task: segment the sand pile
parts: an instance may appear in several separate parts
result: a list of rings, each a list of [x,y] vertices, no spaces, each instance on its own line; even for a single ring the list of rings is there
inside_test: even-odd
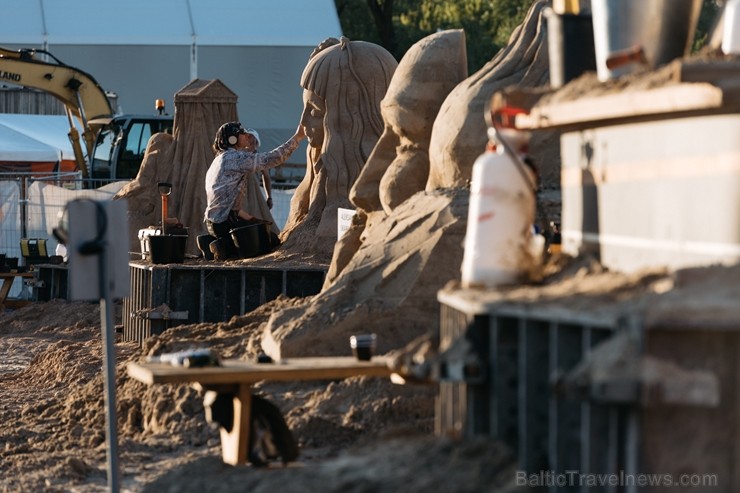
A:
[[[125,362],[142,360],[144,355],[206,344],[228,358],[255,358],[254,343],[261,333],[258,329],[277,305],[293,305],[295,300],[279,299],[245,316],[219,324],[180,326],[148,340],[144,349],[133,343],[116,343],[118,423],[120,462],[124,491],[201,491],[205,483],[208,491],[234,491],[236,485],[260,484],[260,488],[276,488],[307,492],[320,483],[325,491],[348,491],[347,482],[363,476],[384,491],[397,491],[402,483],[417,492],[434,482],[458,491],[488,491],[512,478],[509,452],[485,440],[461,445],[432,435],[434,387],[430,386],[396,386],[383,379],[357,378],[334,382],[309,382],[259,385],[256,390],[280,406],[302,450],[302,464],[322,464],[320,468],[295,466],[281,472],[226,466],[221,463],[218,433],[205,422],[201,393],[187,386],[164,385],[148,387],[125,376]],[[15,354],[12,366],[1,365],[0,384],[0,491],[105,491],[106,462],[101,336],[98,304],[54,301],[32,305],[0,316],[0,354]],[[447,478],[442,478],[442,466],[448,467]]]

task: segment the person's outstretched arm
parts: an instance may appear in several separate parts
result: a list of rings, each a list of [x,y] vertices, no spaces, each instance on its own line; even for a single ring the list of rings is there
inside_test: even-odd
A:
[[[271,183],[271,178],[268,170],[264,169],[266,170],[262,170],[263,186],[265,190],[266,196],[266,201],[269,209],[272,209],[273,205]]]

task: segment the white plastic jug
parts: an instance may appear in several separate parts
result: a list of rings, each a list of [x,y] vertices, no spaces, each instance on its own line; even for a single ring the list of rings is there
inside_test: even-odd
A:
[[[478,285],[493,287],[520,282],[531,265],[532,259],[531,249],[532,227],[535,217],[536,204],[534,184],[535,178],[531,170],[504,151],[500,144],[495,150],[487,151],[476,160],[473,166],[469,209],[462,267],[462,286],[469,287]]]

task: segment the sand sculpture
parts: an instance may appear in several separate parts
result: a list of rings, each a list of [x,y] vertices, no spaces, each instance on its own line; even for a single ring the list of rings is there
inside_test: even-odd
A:
[[[428,36],[411,47],[400,62],[381,105],[381,111],[384,122],[384,131],[350,192],[350,199],[357,211],[352,225],[337,243],[326,281],[326,286],[333,282],[363,242],[362,234],[367,227],[392,213],[395,208],[416,193],[424,189],[429,175],[429,144],[433,122],[442,103],[451,90],[467,76],[467,61],[464,30],[448,30]]]
[[[543,11],[549,2],[538,0],[533,3],[523,23],[514,30],[507,45],[494,56],[486,65],[455,88],[445,101],[434,124],[430,146],[430,171],[426,190],[433,190],[444,187],[467,186],[471,176],[473,163],[487,143],[486,124],[482,115],[491,97],[495,92],[510,86],[534,87],[543,86],[549,83],[549,64],[548,49]],[[539,173],[545,184],[553,181],[551,169],[556,168],[557,172],[554,178],[559,187],[559,152],[551,152],[552,147],[548,141],[557,140],[557,136],[550,133],[534,136],[530,146],[532,156],[539,169]]]
[[[155,134],[150,140],[139,172],[136,178],[129,183],[116,195],[117,199],[129,199],[129,225],[131,237],[131,251],[140,251],[137,235],[140,229],[161,224],[161,198],[156,185],[160,182],[172,183],[172,192],[168,200],[168,216],[175,217],[185,226],[190,228],[187,251],[193,254],[198,254],[196,239],[198,235],[206,233],[203,217],[206,201],[204,184],[206,172],[213,158],[212,140],[219,126],[225,122],[237,120],[237,95],[218,80],[202,80],[196,79],[175,94],[175,117],[172,135],[163,133]]]
[[[548,63],[543,8],[548,3],[543,0],[532,5],[523,24],[513,33],[508,46],[502,50],[483,68],[457,85],[444,100],[433,124],[429,149],[430,169],[425,191],[418,192],[399,205],[393,205],[393,194],[380,190],[390,182],[383,179],[386,172],[401,172],[390,165],[386,170],[370,168],[354,192],[353,199],[370,211],[383,207],[383,215],[369,213],[363,222],[361,213],[356,218],[354,242],[338,247],[335,262],[347,262],[344,268],[331,267],[330,277],[321,293],[299,305],[274,313],[265,327],[262,340],[263,349],[274,358],[304,355],[349,354],[348,337],[353,333],[373,331],[378,333],[378,353],[401,347],[421,335],[438,330],[437,291],[450,281],[459,280],[466,224],[469,192],[468,186],[474,161],[484,150],[487,139],[484,112],[494,91],[512,84],[537,86],[547,83]],[[395,159],[389,145],[377,146],[373,156],[389,164]],[[355,254],[342,256],[340,248],[352,253],[352,247],[357,247]],[[378,183],[377,201],[373,191],[373,181]],[[390,213],[384,213],[383,200],[390,206]],[[427,49],[435,44],[426,39]],[[430,60],[420,55],[420,60]]]
[[[388,51],[376,44],[360,41],[351,41],[344,37],[339,40],[331,39],[322,42],[312,54],[301,77],[301,85],[304,89],[304,109],[301,119],[306,131],[308,145],[306,175],[296,190],[286,224],[281,235],[282,249],[292,251],[299,250],[329,262],[337,237],[337,208],[352,208],[349,199],[349,192],[382,132],[383,124],[380,114],[380,101],[384,96],[397,65],[396,61]]]
[[[130,251],[140,251],[140,244],[137,236],[139,229],[161,225],[161,198],[156,185],[160,182],[167,182],[173,185],[171,194],[168,199],[168,216],[177,218],[180,223],[189,228],[187,252],[196,255],[200,254],[196,242],[197,235],[207,234],[203,220],[203,214],[206,206],[205,175],[214,157],[212,146],[213,137],[220,126],[225,122],[238,120],[236,103],[239,97],[219,80],[204,80],[196,79],[175,94],[175,120],[172,134],[158,133],[149,141],[139,174],[116,195],[117,199],[129,199]],[[251,214],[273,222],[272,231],[279,233],[263,194],[257,175],[252,175],[245,190],[246,197],[242,204],[243,210]]]
[[[534,2],[523,25],[515,31],[508,46],[480,71],[455,85],[466,69],[461,33],[453,31],[431,35],[410,51],[399,77],[387,102],[385,123],[380,116],[380,105],[398,65],[385,50],[369,43],[343,41],[323,43],[310,59],[302,79],[306,109],[304,116],[309,142],[307,175],[295,195],[289,220],[283,232],[283,252],[309,250],[325,252],[329,259],[336,241],[336,208],[357,206],[359,212],[353,230],[355,244],[345,244],[344,257],[337,260],[321,293],[293,307],[275,312],[264,329],[263,346],[275,357],[309,354],[347,354],[349,334],[370,329],[381,332],[378,350],[382,352],[401,346],[438,325],[436,292],[449,281],[459,279],[467,215],[468,183],[473,162],[485,147],[486,131],[483,113],[493,91],[515,83],[535,86],[544,84],[548,75],[542,11],[545,1]],[[193,106],[184,105],[183,96],[178,92],[174,135],[153,137],[139,177],[118,195],[135,199],[139,210],[132,210],[132,231],[157,223],[158,204],[157,181],[172,181],[174,198],[180,190],[192,190],[186,205],[176,197],[170,210],[185,224],[200,231],[204,206],[203,176],[211,160],[210,137],[222,122],[235,119],[235,96],[225,88],[228,101],[206,98],[212,106],[194,100],[211,84],[196,80],[191,87]],[[434,67],[433,47],[441,47],[451,42],[444,56],[457,57],[451,71],[435,71],[447,85],[422,103],[410,87],[425,80],[423,66]],[[349,101],[361,101],[352,108],[365,107],[364,118],[332,110]],[[371,166],[351,195],[355,205],[349,202],[350,192],[372,152]],[[438,114],[424,112],[424,118],[408,118],[413,113],[422,114],[418,104],[440,107]],[[427,135],[429,139],[429,169],[424,158]],[[398,154],[394,142],[409,139]],[[375,146],[385,127],[387,140]],[[350,77],[336,77],[336,70],[348,72]],[[372,64],[357,64],[357,59],[372,59]],[[428,172],[425,190],[413,191],[421,187]],[[376,113],[378,123],[367,117]],[[188,143],[201,137],[202,142]]]

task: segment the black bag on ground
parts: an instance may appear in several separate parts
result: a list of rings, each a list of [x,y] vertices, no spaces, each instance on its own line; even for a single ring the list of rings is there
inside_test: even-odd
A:
[[[253,395],[251,403],[251,411],[249,457],[250,462],[256,466],[266,465],[272,460],[280,458],[284,464],[295,461],[299,454],[298,446],[278,407],[264,398]]]
[[[248,459],[255,467],[264,466],[279,458],[286,464],[296,460],[299,454],[298,446],[278,407],[264,398],[253,394],[251,400],[250,426]],[[233,411],[233,395],[228,393],[217,393],[213,391],[207,391],[204,400],[206,419],[208,423],[217,424],[222,427],[228,432],[232,431],[234,418]]]

